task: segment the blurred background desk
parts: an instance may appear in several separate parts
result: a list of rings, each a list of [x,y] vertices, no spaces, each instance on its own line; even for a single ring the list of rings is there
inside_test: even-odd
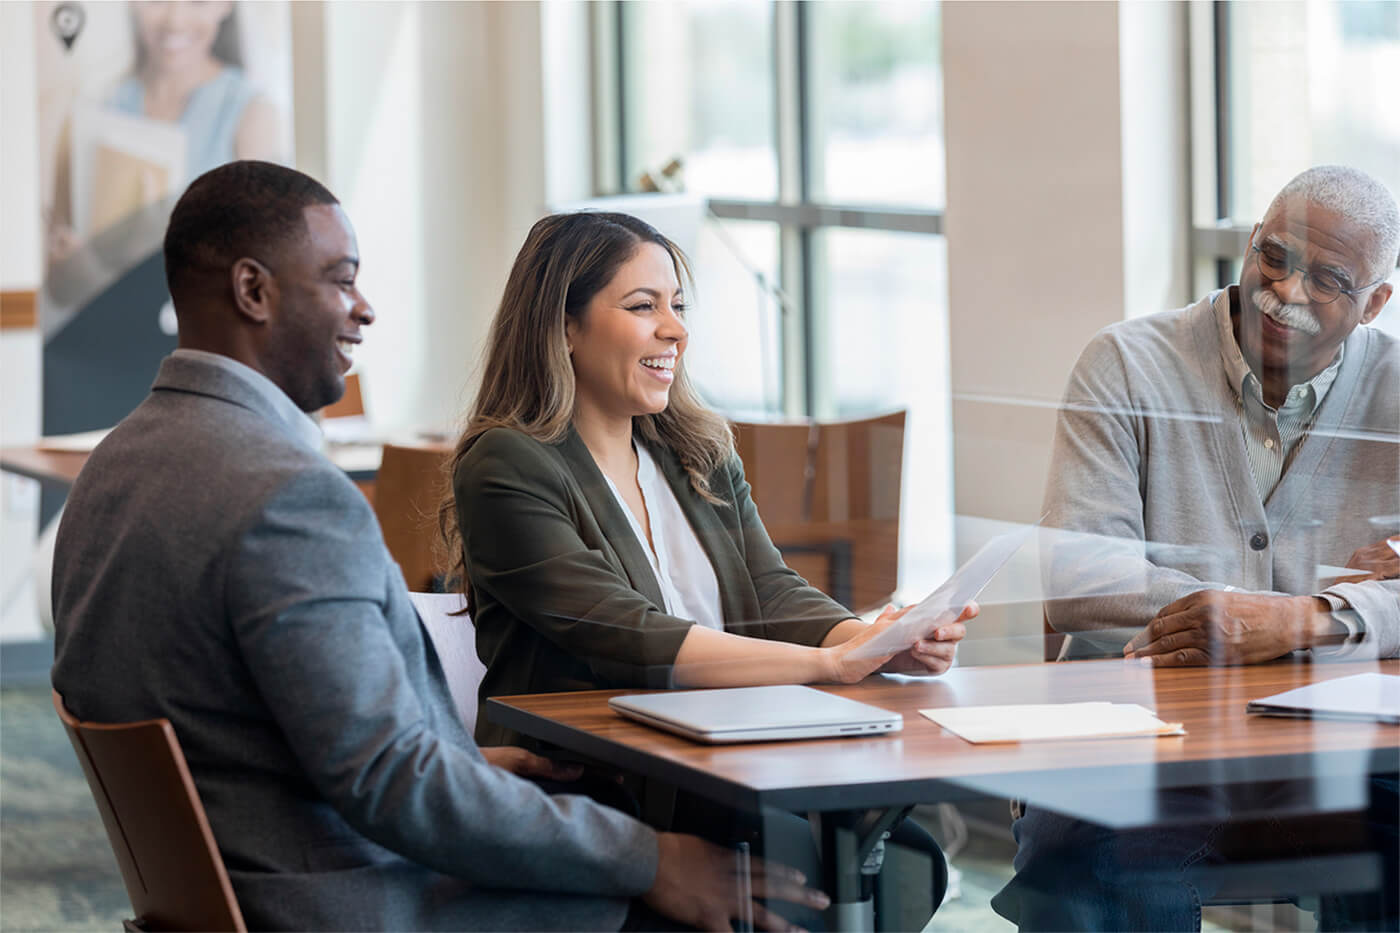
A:
[[[87,452],[73,451],[48,451],[35,446],[0,447],[0,470],[33,479],[43,486],[66,491],[73,483],[88,457]]]

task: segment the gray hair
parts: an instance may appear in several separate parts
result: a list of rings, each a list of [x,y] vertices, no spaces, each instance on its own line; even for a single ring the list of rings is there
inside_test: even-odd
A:
[[[1297,197],[1338,213],[1371,232],[1372,236],[1367,255],[1367,282],[1390,276],[1400,257],[1400,210],[1393,195],[1382,182],[1362,170],[1340,165],[1321,165],[1306,170],[1295,177],[1274,197],[1265,216],[1270,216],[1286,201]]]

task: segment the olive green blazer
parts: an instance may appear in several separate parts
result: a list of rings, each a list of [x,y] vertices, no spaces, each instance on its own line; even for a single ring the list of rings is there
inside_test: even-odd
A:
[[[559,444],[547,445],[516,431],[500,428],[485,432],[458,464],[453,480],[479,655],[486,667],[476,732],[479,743],[490,745],[520,742],[520,736],[486,721],[484,700],[490,696],[617,687],[670,687],[675,656],[693,621],[668,615],[651,566],[619,503],[580,437],[572,428]],[[727,632],[809,645],[818,645],[834,625],[853,614],[813,587],[786,566],[761,524],[737,455],[710,477],[710,490],[726,504],[714,505],[697,494],[673,452],[648,446],[715,569]]]

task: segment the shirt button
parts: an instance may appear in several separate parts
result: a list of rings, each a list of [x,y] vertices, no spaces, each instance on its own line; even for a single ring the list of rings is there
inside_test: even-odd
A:
[[[1265,448],[1271,450],[1274,448],[1275,444],[1272,438],[1266,438],[1264,442]]]
[[[1249,542],[1250,547],[1256,551],[1263,551],[1268,545],[1268,536],[1261,532],[1253,535]]]

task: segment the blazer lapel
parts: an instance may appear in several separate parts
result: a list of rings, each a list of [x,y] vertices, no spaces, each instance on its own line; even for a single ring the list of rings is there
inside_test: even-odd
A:
[[[559,449],[580,489],[586,504],[615,552],[632,587],[649,599],[658,610],[664,609],[665,601],[646,555],[618,501],[581,438],[571,426]]]
[[[722,616],[726,623],[758,619],[760,612],[757,596],[749,576],[747,565],[736,541],[738,518],[732,507],[718,507],[702,498],[694,489],[686,472],[673,452],[647,445],[710,561],[719,583]],[[733,533],[726,524],[735,526]]]

